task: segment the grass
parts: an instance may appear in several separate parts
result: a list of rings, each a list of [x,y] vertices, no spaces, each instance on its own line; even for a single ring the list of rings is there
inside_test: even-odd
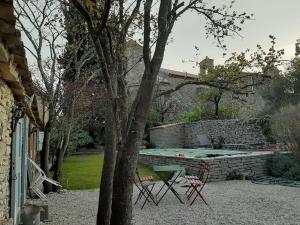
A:
[[[63,167],[63,173],[62,184],[64,188],[71,190],[75,190],[92,189],[99,188],[100,181],[101,177],[103,162],[103,154],[99,155],[77,156],[71,156],[64,160]],[[139,165],[138,167],[141,175],[152,175],[156,181],[160,178],[157,176],[149,166]]]

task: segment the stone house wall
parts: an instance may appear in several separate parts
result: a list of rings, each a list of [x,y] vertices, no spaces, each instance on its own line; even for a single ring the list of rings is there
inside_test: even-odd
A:
[[[183,112],[191,110],[195,106],[196,102],[194,97],[198,94],[200,87],[196,85],[188,85],[171,94],[160,98],[159,100],[164,102],[167,106],[172,101],[172,108],[168,109],[169,112],[165,115],[167,121],[173,121],[178,120]],[[144,70],[144,63],[141,59],[142,55],[142,47],[134,41],[129,41],[127,53],[128,59],[127,68],[128,66],[128,72],[126,75],[126,80],[128,84],[129,91],[132,102],[137,93],[142,77]],[[195,75],[187,74],[186,78],[186,74],[178,71],[174,71],[161,68],[158,75],[155,92],[166,90],[168,90],[175,87],[179,84],[187,80],[192,79],[198,77]],[[152,107],[156,108],[154,103]],[[164,109],[160,110],[163,111]]]
[[[168,113],[166,113],[166,121],[179,121],[183,113],[189,111],[195,107],[198,103],[196,97],[200,92],[203,87],[195,85],[187,85],[168,95],[161,97],[164,105],[172,104],[172,108],[168,109]],[[176,76],[172,74],[172,71],[165,69],[161,69],[158,76],[159,81],[164,83],[159,84],[160,91],[172,89],[178,85],[188,80],[190,80],[193,78],[187,78],[183,76]],[[164,111],[166,107],[165,107],[160,110]],[[178,71],[174,71],[174,73],[176,72]]]
[[[220,136],[225,137],[225,144],[230,145],[263,145],[267,143],[266,139],[262,132],[260,128],[256,125],[255,120],[243,120],[233,119],[231,120],[212,120],[202,121],[191,123],[185,123],[171,124],[157,127],[150,129],[150,142],[157,147],[163,148],[174,147],[180,148],[184,147],[189,148],[196,148],[201,146],[200,140],[200,136],[204,135],[208,137],[212,137],[216,139]]]
[[[11,128],[12,112],[12,108],[14,101],[13,95],[11,91],[8,87],[4,82],[0,80],[0,224],[8,224],[9,216],[9,197],[10,183],[9,181],[10,177],[11,155]]]

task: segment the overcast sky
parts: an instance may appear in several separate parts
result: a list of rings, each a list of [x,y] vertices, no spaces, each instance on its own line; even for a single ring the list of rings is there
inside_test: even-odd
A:
[[[254,19],[244,23],[243,29],[240,33],[242,37],[237,36],[228,38],[224,41],[228,48],[227,53],[238,51],[243,51],[247,49],[255,50],[257,44],[260,44],[267,49],[270,45],[269,34],[276,36],[277,49],[285,49],[284,59],[291,59],[295,53],[295,41],[300,38],[300,0],[236,0],[234,9],[239,12],[254,13]],[[223,52],[220,48],[216,47],[216,42],[211,38],[206,39],[204,28],[205,22],[204,18],[197,15],[191,12],[186,12],[175,24],[171,37],[173,41],[167,46],[165,55],[162,67],[175,70],[198,74],[198,68],[193,68],[194,63],[182,63],[183,60],[193,60],[196,56],[195,45],[199,47],[199,51],[198,62],[207,56],[214,59],[216,64],[224,63]],[[211,3],[221,6],[232,0],[215,0]],[[34,62],[33,56],[27,54],[29,62]],[[25,44],[29,43],[25,38]]]
[[[228,53],[236,51],[242,51],[248,48],[254,50],[258,43],[266,47],[271,46],[268,38],[269,34],[274,35],[277,39],[277,45],[278,49],[284,48],[286,52],[284,58],[289,59],[293,57],[295,52],[295,45],[296,39],[300,39],[300,0],[236,0],[235,7],[236,10],[254,14],[254,19],[245,23],[241,34],[243,37],[238,37],[226,39],[225,43],[228,48]],[[199,69],[193,68],[193,63],[182,63],[182,60],[187,60],[195,58],[195,51],[194,46],[197,45],[200,49],[200,53],[199,60],[206,56],[215,59],[216,63],[221,63],[223,51],[216,47],[216,43],[212,38],[206,39],[203,29],[204,19],[193,13],[189,12],[178,20],[175,26],[172,34],[173,42],[168,45],[166,51],[163,64],[164,68],[172,69],[186,72],[197,73]],[[215,0],[216,4],[222,5],[227,0]]]

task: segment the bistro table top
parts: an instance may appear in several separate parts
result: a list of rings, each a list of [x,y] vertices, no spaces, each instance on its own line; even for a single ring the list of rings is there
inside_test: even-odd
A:
[[[153,166],[153,170],[156,172],[166,172],[179,171],[184,170],[184,167],[183,167],[179,165],[160,165],[156,166]]]

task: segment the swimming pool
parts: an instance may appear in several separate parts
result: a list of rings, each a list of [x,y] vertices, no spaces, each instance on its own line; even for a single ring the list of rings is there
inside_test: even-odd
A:
[[[193,149],[173,148],[167,148],[165,149],[149,149],[141,150],[139,154],[148,155],[166,156],[170,157],[174,157],[195,158],[202,158],[213,157],[224,156],[241,155],[248,154],[248,152],[242,151],[238,151],[219,149],[202,149],[204,148],[198,149]]]

